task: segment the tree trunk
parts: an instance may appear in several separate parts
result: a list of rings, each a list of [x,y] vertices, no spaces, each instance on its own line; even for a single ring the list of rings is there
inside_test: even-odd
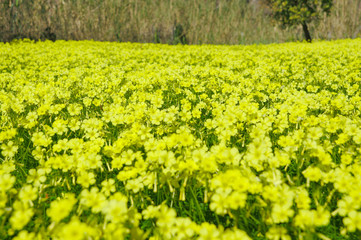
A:
[[[310,33],[308,29],[308,27],[305,21],[304,23],[303,21],[302,25],[304,33],[305,38],[307,42],[312,42],[312,39]]]

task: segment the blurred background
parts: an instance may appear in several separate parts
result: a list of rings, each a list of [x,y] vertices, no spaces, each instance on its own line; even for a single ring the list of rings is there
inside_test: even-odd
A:
[[[51,39],[78,40],[91,39],[100,41],[143,42],[175,44],[248,44],[282,42],[303,40],[302,27],[282,28],[271,18],[272,11],[263,0],[81,0],[0,0],[0,41],[10,41],[14,39],[28,38],[33,39]],[[317,22],[312,22],[309,27],[314,39],[325,39],[354,38],[361,37],[361,0],[335,0],[332,10],[330,15]]]

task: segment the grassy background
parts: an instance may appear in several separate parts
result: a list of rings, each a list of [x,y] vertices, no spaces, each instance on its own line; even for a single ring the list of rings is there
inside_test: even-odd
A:
[[[292,29],[282,29],[274,24],[270,16],[270,10],[262,4],[262,0],[116,0],[0,0],[0,41],[8,41],[14,38],[30,37],[36,39],[41,38],[46,28],[50,27],[52,32],[56,34],[57,39],[75,40],[90,39],[106,41],[158,42],[163,43],[174,43],[174,31],[177,24],[182,24],[188,44],[200,44],[204,43],[219,44],[245,44],[279,42],[299,40],[303,39],[302,27],[296,27]],[[335,0],[335,4],[331,15],[325,18],[317,24],[310,24],[312,38],[319,39],[357,38],[361,36],[361,0]]]

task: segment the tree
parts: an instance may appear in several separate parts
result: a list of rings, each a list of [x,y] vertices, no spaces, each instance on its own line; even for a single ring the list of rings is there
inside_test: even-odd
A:
[[[331,9],[333,5],[333,0],[265,0],[270,6],[272,10],[272,14],[275,19],[281,23],[281,25],[285,27],[288,26],[302,25],[302,27],[306,41],[311,42],[312,40],[311,35],[309,31],[308,24],[314,20],[318,20],[322,17],[323,13],[329,14]]]

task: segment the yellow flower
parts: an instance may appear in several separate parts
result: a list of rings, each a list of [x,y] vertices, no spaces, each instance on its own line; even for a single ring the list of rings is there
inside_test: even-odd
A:
[[[33,186],[37,187],[44,183],[46,181],[45,170],[41,168],[40,168],[36,170],[35,169],[31,169],[29,170],[29,174],[27,178],[27,183],[33,183]]]
[[[337,207],[338,205],[337,212],[338,214],[342,216],[346,216],[347,215],[351,212],[356,210],[360,207],[360,203],[354,201],[354,199],[350,196],[345,196],[345,197],[337,202]]]
[[[287,234],[287,230],[285,228],[276,226],[274,226],[270,228],[266,234],[266,237],[271,240],[291,240],[291,237]]]
[[[26,231],[27,230],[23,230],[19,232],[17,236],[12,239],[15,240],[35,240],[36,238],[36,237],[35,233]]]
[[[322,176],[322,171],[317,167],[308,167],[307,169],[302,172],[305,177],[311,181],[315,181],[316,182],[320,180]]]
[[[322,207],[318,207],[316,211],[315,210],[314,219],[314,224],[317,226],[324,226],[328,225],[330,220],[331,214],[326,210]]]
[[[214,225],[207,222],[205,222],[201,224],[199,231],[199,235],[198,240],[216,240],[220,239],[222,232],[220,229],[216,229],[218,228]]]
[[[73,218],[70,222],[63,226],[61,228],[56,234],[57,238],[63,240],[81,240],[87,237],[90,237],[89,231],[90,229],[86,224],[81,222],[77,219]]]
[[[53,141],[50,138],[46,137],[44,133],[42,132],[37,132],[33,134],[31,140],[32,140],[34,145],[37,146],[42,146],[46,147]]]
[[[68,111],[71,116],[79,115],[81,113],[82,107],[80,104],[70,104],[67,108]]]
[[[25,201],[23,202],[33,201],[38,198],[38,193],[37,189],[33,187],[30,185],[26,185],[21,188],[21,189],[18,196],[19,196],[20,200]]]
[[[160,227],[172,225],[175,222],[176,218],[176,211],[172,208],[170,208],[165,205],[161,205],[159,212],[157,215],[157,220],[156,224]]]
[[[97,154],[93,153],[89,153],[85,155],[84,163],[87,169],[97,169],[102,167],[102,165],[101,156]]]
[[[85,188],[87,188],[92,185],[96,182],[95,179],[95,174],[91,172],[81,172],[77,179],[77,183],[82,185]]]
[[[245,231],[240,230],[236,228],[232,229],[229,229],[225,230],[222,234],[222,240],[236,240],[240,239],[245,240],[251,240],[251,238],[249,237]]]
[[[0,192],[6,192],[12,188],[12,187],[15,182],[16,178],[8,173],[5,173],[0,175]]]
[[[106,203],[106,198],[100,191],[99,193],[99,189],[95,187],[94,187],[89,191],[86,189],[81,192],[80,197],[81,195],[80,202],[80,203],[87,207],[89,207],[93,213],[96,213],[101,212]]]
[[[30,220],[34,214],[34,213],[33,209],[29,208],[27,209],[21,210],[17,210],[13,212],[11,216],[9,222],[10,220],[11,225],[14,230],[21,230]]]
[[[51,201],[50,207],[51,208],[47,209],[47,214],[51,219],[51,220],[55,222],[59,222],[63,219],[68,216],[74,205],[77,201],[75,198],[74,194],[67,194],[63,199],[59,199],[52,202]]]
[[[246,202],[247,198],[247,194],[244,193],[234,192],[229,195],[229,196],[226,200],[226,205],[230,206],[229,207],[229,208],[233,209],[237,210],[236,209],[245,207]]]
[[[144,210],[143,210],[142,214],[144,218],[144,219],[148,219],[157,217],[159,212],[160,206],[156,206],[150,205]]]
[[[227,198],[229,197],[231,190],[231,189],[224,190],[220,189],[211,197],[210,209],[219,215],[223,215],[226,214],[227,210],[229,207],[227,203]]]
[[[298,194],[297,192],[295,201],[299,209],[308,209],[310,208],[311,200],[309,196],[308,191],[305,189],[299,189]]]
[[[67,125],[67,121],[65,121],[61,119],[58,119],[54,121],[52,125],[52,129],[53,133],[60,135],[62,135],[68,131]]]
[[[135,179],[131,179],[127,181],[126,188],[128,191],[132,191],[134,193],[138,193],[142,188],[143,190],[144,186],[143,182],[141,178],[137,178]]]
[[[315,224],[315,217],[316,211],[312,210],[301,209],[295,217],[294,220],[295,226],[302,228],[300,229],[305,229],[308,227],[313,227]]]
[[[350,232],[354,232],[357,228],[357,230],[361,230],[361,212],[354,211],[350,211],[352,212],[349,212],[348,216],[343,219],[343,222],[347,228],[347,230]]]
[[[14,138],[15,137],[17,133],[17,129],[15,128],[11,128],[6,130],[3,129],[0,133],[0,142],[4,142],[2,141],[7,140]]]
[[[115,184],[114,186],[115,180],[110,178],[111,179],[105,180],[101,183],[102,185],[102,189],[101,191],[107,196],[108,196],[112,193],[116,191]]]
[[[188,218],[176,218],[175,225],[175,226],[172,230],[177,239],[187,239],[192,238],[193,235],[194,237],[195,231],[195,223],[194,223]]]
[[[288,222],[289,218],[293,216],[294,215],[294,211],[290,208],[290,206],[285,205],[275,204],[272,209],[272,214],[271,214],[273,222],[276,223],[281,223]]]
[[[111,198],[109,201],[107,201],[102,210],[102,211],[105,215],[107,220],[113,222],[113,223],[117,223],[126,221],[128,216],[126,213],[128,209],[127,207],[127,203],[128,199],[123,195],[119,193],[115,193]]]
[[[323,136],[323,132],[322,128],[318,127],[311,127],[313,128],[309,128],[307,137],[313,140],[318,140],[319,138]]]
[[[337,138],[336,143],[340,145],[346,143],[349,139],[350,138],[349,135],[348,135],[345,133],[340,133],[338,136],[338,140]]]
[[[13,158],[15,155],[18,149],[18,146],[14,145],[14,142],[12,141],[10,141],[6,144],[2,144],[1,146],[2,152],[1,152],[4,157]]]

